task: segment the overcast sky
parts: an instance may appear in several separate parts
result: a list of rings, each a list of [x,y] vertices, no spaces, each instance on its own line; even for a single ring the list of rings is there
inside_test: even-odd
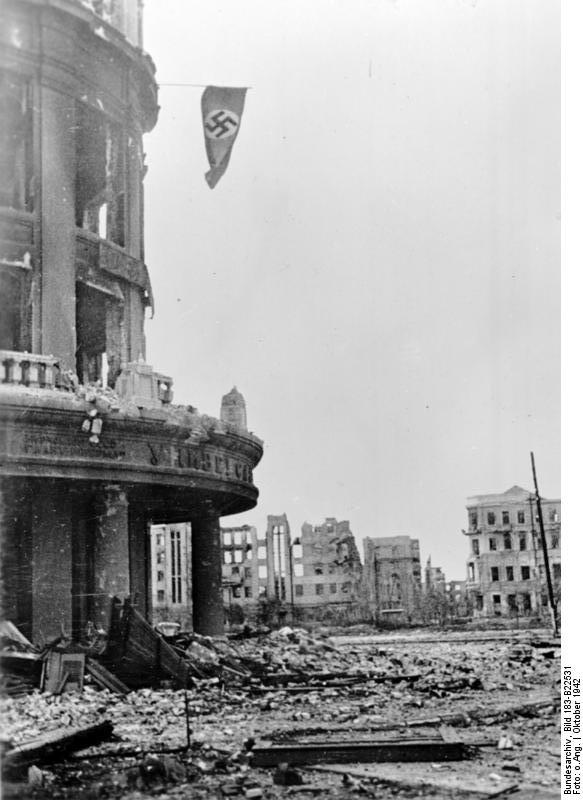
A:
[[[267,514],[287,513],[295,535],[304,521],[319,524],[327,515],[349,520],[356,538],[407,534],[420,539],[422,559],[444,567],[448,578],[464,578],[468,543],[460,530],[466,526],[465,498],[477,493],[501,492],[516,484],[532,489],[529,450],[535,451],[542,495],[560,496],[560,37],[558,0],[199,0],[149,0],[145,7],[145,45],[157,64],[158,82],[250,86],[241,128],[226,175],[212,192],[203,179],[207,166],[200,112],[201,88],[161,87],[159,124],[146,138],[146,254],[154,289],[156,316],[147,326],[148,362],[174,378],[176,400],[218,417],[221,398],[235,383],[246,398],[250,428],[265,441],[265,455],[254,476],[261,495],[256,510],[223,520],[223,524],[249,523],[264,531]]]

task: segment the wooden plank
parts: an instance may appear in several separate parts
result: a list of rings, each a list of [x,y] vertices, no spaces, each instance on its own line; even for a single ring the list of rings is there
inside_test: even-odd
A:
[[[16,746],[4,755],[4,767],[9,770],[26,767],[33,764],[46,764],[61,760],[71,753],[111,739],[113,732],[112,722],[106,721],[95,725],[77,728],[62,728],[51,732],[43,736]]]
[[[307,766],[306,770],[323,773],[347,774],[355,778],[365,780],[374,780],[375,784],[385,785],[394,789],[407,791],[415,790],[417,796],[445,797],[449,798],[458,797],[473,800],[478,797],[495,798],[508,795],[513,800],[516,796],[513,792],[518,788],[516,782],[504,781],[496,784],[484,775],[468,774],[467,769],[463,774],[447,772],[436,774],[429,763],[417,764],[414,770],[404,764],[394,763],[384,763],[372,765],[360,765],[356,764],[337,766],[332,764]],[[539,799],[534,794],[532,800]]]
[[[130,689],[112,673],[97,661],[91,658],[86,658],[86,671],[94,678],[98,685],[115,693],[122,695],[126,695],[130,693]]]
[[[437,738],[431,740],[372,741],[347,743],[329,741],[324,743],[304,744],[288,744],[265,746],[255,746],[251,752],[251,765],[257,767],[275,766],[280,763],[301,764],[389,762],[436,761],[456,761],[468,758],[473,750],[462,742],[447,742]]]

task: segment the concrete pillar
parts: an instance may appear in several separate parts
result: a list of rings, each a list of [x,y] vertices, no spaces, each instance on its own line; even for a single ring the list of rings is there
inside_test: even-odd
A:
[[[76,343],[75,320],[76,287],[75,280],[75,131],[74,100],[56,91],[43,86],[42,93],[42,171],[41,188],[42,246],[42,353],[55,355],[60,359],[62,367],[75,368],[75,349]]]
[[[32,512],[32,642],[39,643],[57,637],[61,632],[61,627],[70,636],[72,629],[72,517],[71,494],[62,482],[47,480],[38,485],[35,494],[31,496]]]
[[[97,515],[94,546],[94,585],[93,622],[97,627],[107,631],[109,627],[111,612],[111,601],[114,596],[122,600],[130,595],[130,559],[128,513],[128,501],[125,493],[119,486],[109,485],[102,490],[96,500],[96,511]]]
[[[130,584],[132,602],[140,613],[147,618],[151,619],[151,610],[150,571],[151,567],[150,542],[150,534],[148,522],[145,511],[141,504],[133,502],[128,506],[129,548]]]
[[[222,595],[222,576],[221,572],[222,554],[219,516],[212,506],[208,505],[191,518],[192,540],[192,587],[193,609],[193,628],[195,632],[205,635],[219,636],[224,634],[224,617]]]

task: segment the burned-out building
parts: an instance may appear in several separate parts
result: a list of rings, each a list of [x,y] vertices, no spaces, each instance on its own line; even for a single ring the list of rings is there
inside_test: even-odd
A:
[[[399,625],[417,620],[420,612],[421,596],[421,570],[419,540],[406,536],[364,538],[364,583],[366,600],[370,616],[377,621],[387,625]]]
[[[192,630],[192,567],[191,527],[189,523],[151,525],[150,531],[151,599],[152,612],[151,617],[152,623],[169,622],[180,624],[181,630]]]
[[[548,595],[539,520],[534,494],[518,486],[513,486],[504,493],[480,495],[468,498],[466,505],[468,516],[468,528],[462,532],[467,537],[470,551],[467,561],[467,588],[470,595],[474,616],[481,617],[496,616],[501,617],[538,615],[548,610]],[[560,552],[561,530],[561,499],[541,499],[541,503],[551,574],[555,595],[560,595],[561,556]]]
[[[362,564],[349,521],[338,521],[334,518],[326,518],[323,524],[314,526],[306,522],[302,526],[300,540],[292,544],[290,549],[293,566],[292,586],[294,609],[299,619],[325,621],[339,623],[361,621],[364,613],[362,598]]]
[[[446,579],[444,571],[441,567],[432,565],[431,557],[430,555],[426,562],[425,573],[425,591],[428,593],[432,593],[445,595],[446,591]]]
[[[191,523],[193,628],[205,633],[220,633],[223,623],[219,517],[254,507],[257,496],[252,473],[262,454],[262,442],[247,430],[244,401],[236,389],[224,397],[220,419],[200,414],[195,408],[172,406],[172,379],[147,364],[143,316],[154,304],[144,251],[143,135],[154,127],[159,112],[154,64],[141,47],[142,0],[5,0],[0,9],[0,504],[3,614],[34,640],[56,636],[62,628],[76,636],[90,624],[107,629],[112,597],[130,597],[139,610],[151,617],[152,570],[149,540],[151,524]]]

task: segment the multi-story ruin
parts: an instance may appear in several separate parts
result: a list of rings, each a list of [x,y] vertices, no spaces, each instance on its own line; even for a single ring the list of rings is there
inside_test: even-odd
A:
[[[504,493],[483,495],[468,498],[466,505],[468,516],[468,529],[463,531],[469,542],[470,554],[467,560],[467,585],[471,598],[474,616],[528,616],[545,613],[548,606],[548,594],[539,522],[534,494],[514,485]],[[541,499],[543,523],[555,596],[560,595],[561,557],[560,553],[561,531],[561,499]]]
[[[363,618],[362,587],[362,564],[348,520],[338,522],[335,518],[326,518],[322,525],[314,526],[308,523],[302,525],[301,538],[292,551],[293,565],[293,599],[295,612],[301,620],[320,620],[338,623],[359,621]]]
[[[364,538],[364,583],[366,600],[370,616],[378,622],[388,625],[406,624],[417,620],[420,612],[421,596],[421,569],[419,540],[406,536],[395,536],[391,537]]]
[[[257,500],[252,471],[262,455],[262,442],[247,431],[245,405],[236,389],[224,397],[221,419],[201,415],[195,408],[172,406],[172,379],[154,370],[145,360],[144,315],[154,304],[144,253],[143,136],[157,123],[158,103],[154,65],[141,46],[141,0],[4,0],[0,12],[0,450],[3,612],[32,640],[57,636],[62,628],[76,636],[90,623],[107,630],[112,598],[130,597],[139,610],[151,617],[150,524],[191,523],[193,628],[205,633],[221,633],[223,622],[220,517],[253,508]]]

